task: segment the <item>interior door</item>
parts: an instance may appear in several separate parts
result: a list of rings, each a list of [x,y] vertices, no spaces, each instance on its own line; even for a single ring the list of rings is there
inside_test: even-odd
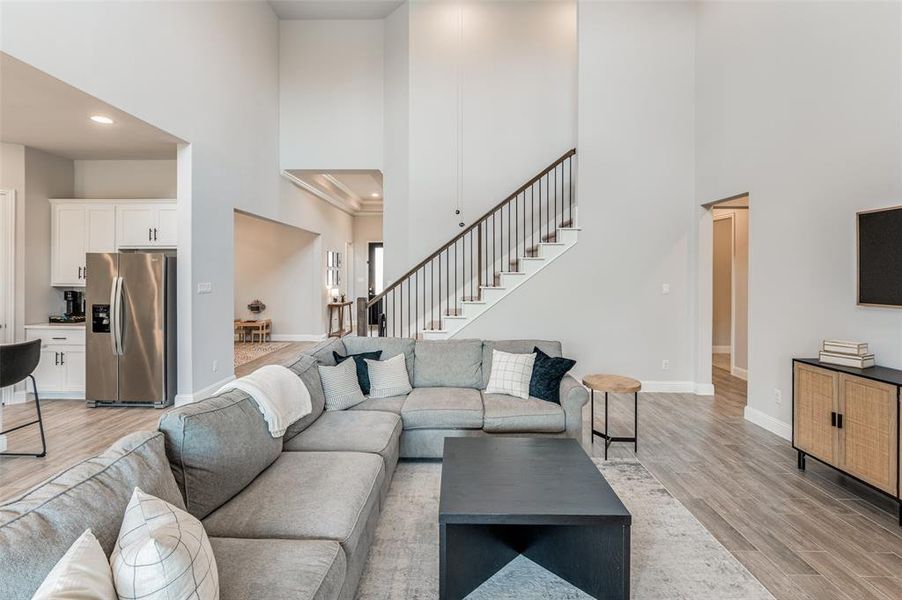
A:
[[[156,219],[156,206],[149,204],[126,204],[118,206],[118,241],[120,247],[146,248],[155,245],[153,241],[153,228],[157,226]]]
[[[54,232],[55,238],[53,246],[55,250],[53,258],[54,263],[53,274],[53,285],[85,286],[85,279],[82,275],[85,264],[85,234],[86,230],[85,217],[85,207],[81,205],[67,205],[56,205],[56,228]]]
[[[164,276],[165,258],[163,254],[138,253],[119,254],[120,275],[123,279],[122,303],[124,324],[122,334],[123,354],[119,358],[119,388],[120,402],[147,403],[165,402],[164,323],[164,299],[166,295]]]
[[[891,385],[843,374],[840,377],[840,412],[842,419],[839,468],[889,493],[895,493],[898,461],[898,440],[896,411],[897,401],[897,388]]]
[[[177,246],[177,229],[178,225],[177,206],[174,204],[161,204],[157,210],[157,224],[154,239],[155,245],[160,247],[173,248]]]
[[[837,430],[832,424],[832,413],[838,411],[839,379],[838,373],[795,362],[794,375],[794,442],[796,447],[817,458],[831,464],[835,464],[834,448],[836,444]]]

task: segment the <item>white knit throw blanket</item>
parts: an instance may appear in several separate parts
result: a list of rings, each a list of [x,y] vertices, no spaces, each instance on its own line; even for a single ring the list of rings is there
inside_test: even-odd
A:
[[[290,425],[311,413],[312,407],[310,395],[303,381],[292,371],[284,366],[268,365],[260,368],[248,375],[232,381],[221,387],[216,393],[217,395],[231,390],[242,390],[255,400],[267,424],[273,438],[281,437]]]

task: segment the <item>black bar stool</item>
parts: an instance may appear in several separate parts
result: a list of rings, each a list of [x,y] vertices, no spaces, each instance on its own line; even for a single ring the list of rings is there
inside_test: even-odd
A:
[[[41,453],[22,453],[0,452],[0,456],[29,456],[42,457],[46,455],[46,444],[40,406],[40,402],[35,380],[32,374],[40,361],[41,349],[41,339],[21,343],[0,345],[0,388],[14,385],[30,377],[33,386],[37,419],[0,432],[0,436],[37,423],[40,430],[42,449]]]

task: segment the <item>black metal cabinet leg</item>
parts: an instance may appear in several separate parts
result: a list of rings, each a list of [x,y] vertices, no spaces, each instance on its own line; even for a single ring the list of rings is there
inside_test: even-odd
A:
[[[798,452],[797,462],[797,466],[799,470],[803,470],[804,471],[806,466],[805,463],[805,453],[800,450]]]
[[[607,460],[609,442],[608,425],[608,391],[605,392],[604,409],[605,418],[604,433],[605,441],[604,456],[604,460]]]
[[[634,453],[638,453],[638,392],[634,392]]]

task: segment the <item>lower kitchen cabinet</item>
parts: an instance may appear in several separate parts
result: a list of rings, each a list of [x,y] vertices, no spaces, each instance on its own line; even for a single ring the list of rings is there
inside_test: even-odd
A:
[[[33,373],[41,399],[62,398],[83,399],[85,392],[85,370],[86,364],[84,327],[49,325],[31,325],[26,327],[26,340],[41,339],[41,358],[38,366]],[[32,389],[29,384],[28,391]]]

